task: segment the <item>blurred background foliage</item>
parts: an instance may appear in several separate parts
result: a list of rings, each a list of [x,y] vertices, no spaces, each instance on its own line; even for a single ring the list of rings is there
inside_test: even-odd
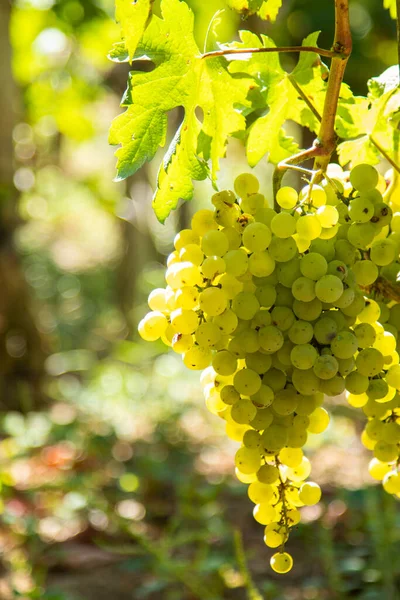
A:
[[[227,442],[220,423],[204,408],[196,373],[184,371],[180,358],[157,345],[141,345],[134,328],[146,309],[146,295],[163,281],[163,265],[177,230],[189,222],[191,212],[209,201],[210,187],[205,181],[197,186],[196,200],[180,208],[162,227],[151,212],[151,196],[158,165],[157,159],[125,183],[114,183],[114,150],[107,145],[107,132],[112,118],[120,112],[119,101],[126,83],[128,66],[111,64],[105,55],[119,36],[112,0],[0,0],[2,73],[0,203],[0,380],[1,396],[0,479],[2,488],[0,535],[0,597],[51,600],[155,599],[176,600],[268,599],[307,600],[335,598],[394,599],[400,597],[400,516],[397,503],[374,486],[366,471],[368,457],[357,439],[361,429],[358,417],[340,398],[332,402],[333,422],[322,438],[309,441],[315,479],[324,486],[324,502],[304,509],[303,522],[292,542],[297,568],[283,580],[270,572],[259,526],[253,522],[245,487],[233,478],[234,442]],[[395,26],[379,1],[355,0],[350,4],[355,49],[345,78],[356,93],[366,94],[366,81],[396,62]],[[333,34],[333,3],[316,0],[286,0],[278,21],[272,26],[252,17],[244,23],[230,10],[221,13],[206,45],[231,40],[240,26],[271,35],[278,45],[298,44],[310,31],[321,30],[320,44],[329,48]],[[198,45],[203,49],[209,21],[217,10],[225,8],[224,1],[187,0],[196,15]],[[221,185],[231,186],[234,174],[247,167],[241,146],[232,142],[222,166]],[[255,170],[268,191],[271,168],[264,160]],[[170,114],[171,129],[182,116],[179,109]],[[281,61],[290,70],[296,57],[284,55]]]

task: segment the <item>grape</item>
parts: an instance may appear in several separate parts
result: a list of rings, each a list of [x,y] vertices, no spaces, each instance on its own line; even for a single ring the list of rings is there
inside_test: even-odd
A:
[[[241,424],[249,424],[253,420],[257,413],[257,409],[250,400],[246,399],[241,399],[232,406],[231,411],[231,417],[236,423]]]
[[[180,263],[175,263],[169,267],[166,273],[166,282],[172,289],[176,290],[185,286],[190,286],[201,285],[202,279],[200,272],[196,266],[189,262],[184,262]]]
[[[288,415],[292,414],[296,410],[297,404],[297,395],[295,389],[289,389],[282,390],[277,393],[275,398],[273,402],[273,411],[279,415]]]
[[[270,561],[271,567],[276,573],[283,574],[288,573],[292,569],[293,565],[293,560],[290,554],[283,552],[279,552],[272,556]]]
[[[222,334],[230,334],[234,332],[237,327],[238,323],[238,318],[236,314],[230,309],[226,309],[225,311],[218,315],[214,317],[213,323],[218,327]]]
[[[292,237],[284,239],[273,237],[269,246],[268,245],[268,250],[270,255],[275,261],[280,262],[286,262],[292,259],[297,253],[297,247],[295,242]]]
[[[244,474],[249,474],[254,473],[259,470],[260,462],[260,452],[256,449],[252,449],[246,447],[237,449],[235,457],[235,464],[239,471]]]
[[[276,297],[276,291],[273,286],[269,284],[265,284],[256,288],[255,295],[261,307],[271,307],[275,303]]]
[[[315,252],[311,252],[303,256],[300,262],[300,269],[303,276],[316,281],[326,274],[328,268],[328,264],[325,258],[321,255]]]
[[[292,286],[292,293],[295,299],[305,302],[308,302],[314,299],[316,295],[315,287],[315,283],[313,280],[306,277],[298,277],[294,282]]]
[[[321,277],[317,282],[315,286],[315,291],[317,298],[323,302],[328,303],[334,302],[339,299],[343,292],[343,285],[340,279],[334,275],[328,274]]]
[[[276,327],[271,325],[263,328],[259,330],[259,339],[261,347],[265,350],[269,352],[275,352],[281,348],[284,342],[284,338],[282,332]]]
[[[336,358],[344,359],[352,357],[358,349],[358,342],[356,336],[350,332],[342,331],[332,340],[331,347],[333,353]]]
[[[140,335],[144,340],[149,341],[154,341],[159,339],[164,333],[168,325],[168,322],[164,314],[158,311],[152,311],[145,316],[140,322],[138,326],[138,330]]]
[[[293,324],[288,331],[288,336],[291,342],[298,344],[306,344],[312,339],[313,335],[313,327],[309,322],[301,320],[296,320]]]
[[[346,378],[345,382],[346,388],[350,393],[355,394],[363,394],[367,391],[369,384],[369,380],[367,376],[363,375],[356,370],[349,374]]]
[[[275,521],[277,517],[277,512],[275,508],[269,504],[259,504],[254,507],[253,512],[254,519],[260,524],[267,525]]]
[[[321,379],[330,379],[336,375],[339,367],[338,362],[334,356],[328,355],[325,355],[316,357],[313,368],[315,374]]]
[[[312,240],[318,238],[321,232],[321,224],[317,215],[308,214],[304,216],[299,217],[296,223],[296,230],[300,237]]]
[[[174,242],[175,249],[179,252],[181,249],[190,244],[199,244],[200,240],[199,235],[193,231],[189,229],[184,229],[175,235]],[[212,211],[207,211],[210,212]]]
[[[350,181],[353,187],[360,192],[367,192],[375,188],[378,183],[379,176],[377,170],[373,166],[366,164],[359,164],[352,169],[350,173]]]
[[[226,350],[222,350],[216,353],[212,360],[212,365],[214,369],[218,374],[226,376],[235,373],[237,368],[237,360],[235,356]]]
[[[200,370],[206,368],[210,364],[212,355],[211,350],[197,346],[192,346],[183,356],[183,362],[189,369],[194,370]]]
[[[257,474],[257,478],[259,482],[266,484],[272,484],[279,479],[279,470],[276,466],[265,464],[258,469]]]
[[[312,369],[304,370],[294,368],[292,375],[292,382],[295,387],[300,394],[310,395],[315,393],[319,390],[320,384],[320,380],[315,374]]]
[[[314,336],[318,343],[323,344],[330,344],[335,337],[337,333],[338,328],[336,322],[329,316],[325,316],[327,317],[322,317],[315,323],[314,328]],[[332,313],[328,313],[329,315]]]
[[[173,336],[171,344],[174,351],[178,353],[182,354],[188,351],[193,345],[193,336],[185,334],[178,333]]]
[[[275,215],[271,221],[270,227],[273,234],[280,238],[287,238],[294,234],[296,230],[296,219],[288,213],[282,212]]]
[[[353,270],[356,280],[358,284],[364,287],[368,286],[375,282],[378,276],[379,272],[378,268],[372,261],[368,260],[364,260],[360,261],[356,261],[353,266]]]
[[[214,219],[214,212],[207,209],[203,209],[196,212],[193,217],[191,222],[191,226],[193,233],[198,236],[203,236],[210,230],[218,230],[218,225]]]
[[[236,390],[241,394],[247,396],[251,396],[259,391],[261,386],[261,380],[259,375],[254,371],[250,369],[245,368],[240,370],[236,373],[234,377],[233,384]]]
[[[384,266],[390,264],[395,259],[396,255],[396,246],[392,240],[388,239],[374,241],[372,245],[370,255],[372,262],[379,266]]]
[[[304,344],[300,345],[296,345],[291,352],[290,357],[293,365],[298,369],[310,369],[314,364],[317,358],[318,354],[316,349],[310,344]]]
[[[249,272],[253,275],[257,277],[265,277],[269,275],[274,271],[275,265],[275,260],[273,259],[268,251],[262,251],[258,252],[253,252],[250,256],[248,266]]]
[[[199,302],[200,308],[210,316],[216,316],[221,314],[227,309],[228,299],[226,293],[221,289],[213,287],[204,289],[199,296]]]
[[[258,481],[254,481],[256,482],[251,483],[248,489],[248,495],[251,501],[255,504],[265,504],[271,501],[274,497],[274,493],[273,489],[271,485],[262,483]]]
[[[259,184],[258,180],[256,176],[250,173],[244,173],[236,177],[234,184],[234,189],[238,196],[242,198],[247,195],[253,194],[258,192],[259,188]]]
[[[233,300],[232,305],[232,309],[237,316],[239,318],[247,321],[253,319],[253,318],[259,309],[260,305],[256,297],[252,294],[248,292],[240,292]]]
[[[348,239],[351,244],[357,248],[364,249],[368,247],[374,239],[376,231],[372,223],[369,222],[365,223],[353,223],[349,228],[347,234]]]
[[[374,207],[373,203],[369,201],[367,197],[358,197],[349,203],[349,215],[354,222],[359,223],[364,223],[370,220],[374,214]]]
[[[300,500],[306,505],[313,505],[318,503],[321,498],[321,490],[317,483],[312,482],[308,482],[303,484],[300,488],[299,495]]]
[[[260,252],[266,249],[270,245],[271,239],[271,232],[268,226],[262,223],[254,222],[246,227],[243,233],[243,245],[251,252]]]
[[[330,422],[330,418],[328,412],[322,407],[318,407],[309,415],[310,423],[309,421],[308,431],[312,433],[321,433],[326,430]]]
[[[335,226],[338,221],[339,215],[337,210],[334,206],[328,205],[324,205],[318,209],[316,214],[318,219],[320,223],[323,228],[330,228]]]
[[[278,190],[276,197],[276,200],[279,205],[280,206],[285,209],[292,209],[297,204],[298,200],[298,194],[296,190],[290,187],[283,187]]]
[[[374,348],[366,348],[361,351],[356,358],[356,366],[358,371],[363,375],[367,377],[372,377],[378,374],[382,370],[384,362],[382,354]]]

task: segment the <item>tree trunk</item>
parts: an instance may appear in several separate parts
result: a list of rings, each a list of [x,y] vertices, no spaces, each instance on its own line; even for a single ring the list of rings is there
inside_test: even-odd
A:
[[[22,267],[14,243],[14,235],[19,221],[18,214],[18,194],[13,182],[14,169],[12,132],[16,121],[16,108],[18,101],[17,91],[13,78],[11,64],[11,49],[9,35],[9,29],[11,6],[9,0],[0,0],[0,53],[1,59],[0,80],[0,411],[16,410],[25,412],[39,407],[42,403],[41,383],[44,373],[44,365],[45,355],[42,338],[36,326],[31,304],[30,289],[25,279]]]

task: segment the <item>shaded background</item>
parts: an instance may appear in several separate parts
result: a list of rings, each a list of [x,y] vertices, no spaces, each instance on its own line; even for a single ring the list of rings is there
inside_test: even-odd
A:
[[[363,425],[359,414],[339,399],[332,401],[333,423],[322,436],[311,436],[308,451],[313,463],[313,478],[324,487],[323,503],[303,509],[303,522],[289,540],[296,567],[285,579],[273,574],[268,566],[270,553],[262,541],[262,527],[253,521],[245,486],[233,478],[233,455],[237,446],[225,437],[222,424],[205,410],[197,375],[184,370],[180,357],[157,344],[141,344],[135,326],[146,311],[146,294],[163,283],[163,264],[177,230],[189,223],[192,212],[209,201],[210,187],[206,182],[196,185],[196,199],[172,215],[165,226],[158,224],[151,210],[152,189],[161,155],[126,182],[114,184],[114,156],[106,138],[111,119],[120,112],[119,101],[126,83],[128,65],[113,65],[105,56],[119,36],[111,1],[38,0],[14,2],[0,0],[0,477],[2,488],[0,535],[0,598],[63,600],[144,599],[186,600],[259,599],[248,583],[240,546],[243,542],[248,566],[263,598],[282,600],[349,598],[395,600],[400,586],[400,518],[397,502],[374,485],[367,472],[368,456],[358,440]],[[378,75],[396,61],[395,25],[377,0],[351,1],[354,49],[345,78],[356,93],[365,94],[367,78]],[[286,0],[277,23],[272,26],[251,17],[242,27],[270,34],[278,45],[298,44],[311,31],[321,29],[320,46],[329,47],[333,38],[333,1]],[[215,11],[226,6],[222,0],[189,0],[196,15],[198,47],[203,48],[208,23]],[[247,167],[241,146],[232,142],[222,163],[221,186],[231,186],[234,176]],[[219,41],[232,40],[241,20],[227,9],[218,28]],[[271,167],[264,160],[255,168],[267,194],[270,188]],[[170,113],[171,134],[182,117],[179,109]],[[281,62],[290,69],[297,57],[284,55]],[[295,136],[308,135],[292,125]]]

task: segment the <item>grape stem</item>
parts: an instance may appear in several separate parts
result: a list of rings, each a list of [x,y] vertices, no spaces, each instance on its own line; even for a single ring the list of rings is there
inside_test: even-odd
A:
[[[335,130],[335,121],[341,86],[346,66],[352,50],[352,41],[349,18],[349,0],[335,0],[335,35],[332,49],[334,53],[331,64],[319,134],[312,147],[281,162],[276,167],[273,180],[274,193],[275,197],[280,186],[285,170],[292,165],[297,165],[309,159],[314,158],[314,170],[320,173],[320,177],[324,174],[329,163],[332,154],[337,144],[337,136]]]
[[[331,58],[344,57],[342,51],[338,48],[330,50],[323,49],[311,46],[287,46],[283,47],[269,47],[243,48],[220,48],[222,49],[203,53],[201,56],[202,59],[213,58],[222,56],[252,53],[250,54],[263,53],[270,53],[274,52],[285,53],[310,52],[318,54],[325,57]]]
[[[284,525],[286,530],[285,535],[289,530],[289,526],[288,521],[286,501],[285,492],[285,485],[281,475],[280,468],[279,469],[280,462],[278,456],[275,456],[275,464],[278,470],[279,474],[279,479],[280,483],[279,487],[280,493],[280,498],[282,502],[282,509]],[[281,545],[280,552],[284,551],[285,544],[285,540]]]
[[[400,304],[400,286],[392,283],[383,277],[381,275],[373,284],[366,289],[367,293],[375,292],[380,295],[384,297],[394,301]]]
[[[396,163],[388,154],[376,140],[371,136],[369,137],[370,141],[377,149],[382,155],[391,165],[399,174],[400,172],[400,166],[396,164]]]

